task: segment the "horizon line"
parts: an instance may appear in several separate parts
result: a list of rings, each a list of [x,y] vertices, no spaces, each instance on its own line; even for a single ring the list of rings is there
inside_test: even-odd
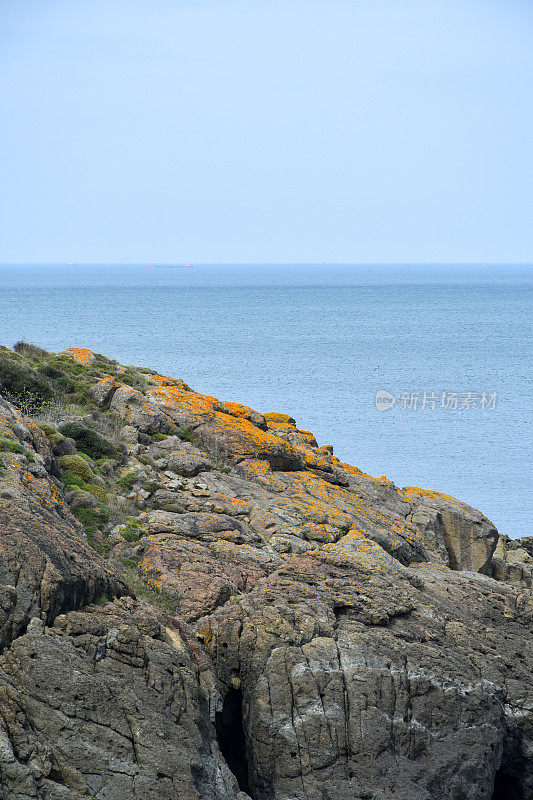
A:
[[[211,261],[199,261],[192,266],[265,266],[284,265],[307,266],[365,266],[369,265],[380,266],[533,266],[533,260],[529,261],[381,261],[377,260],[361,261],[321,261],[223,261],[219,262]],[[75,262],[53,261],[0,261],[0,266],[134,266],[145,265],[145,261],[83,261]]]

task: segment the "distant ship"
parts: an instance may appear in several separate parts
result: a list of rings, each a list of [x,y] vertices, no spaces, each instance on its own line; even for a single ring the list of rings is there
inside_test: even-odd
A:
[[[179,268],[193,268],[193,264],[188,264],[186,265],[147,265],[146,269],[147,268],[154,269],[163,269],[170,268],[168,269]]]

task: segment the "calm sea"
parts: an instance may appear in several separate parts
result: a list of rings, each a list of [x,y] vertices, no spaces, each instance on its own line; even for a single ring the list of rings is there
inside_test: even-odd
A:
[[[533,273],[532,266],[432,265],[323,265],[198,265],[193,269],[149,270],[143,265],[33,265],[0,267],[0,343],[10,345],[22,338],[53,351],[83,345],[127,364],[150,366],[162,373],[184,378],[194,389],[265,411],[275,410],[292,414],[301,428],[313,430],[320,444],[333,444],[337,456],[376,476],[386,475],[399,486],[415,485],[450,493],[484,511],[502,532],[514,537],[531,534],[532,505],[531,494],[531,293]],[[396,400],[389,410],[376,410],[376,392],[388,392]]]

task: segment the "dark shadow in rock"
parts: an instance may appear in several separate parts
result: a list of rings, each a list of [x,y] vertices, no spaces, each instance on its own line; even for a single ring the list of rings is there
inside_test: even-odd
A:
[[[216,714],[216,733],[220,750],[229,768],[236,777],[240,790],[247,793],[253,798],[249,785],[248,770],[248,761],[242,715],[242,691],[238,689],[229,689],[224,700],[222,711]]]
[[[494,784],[494,788],[491,800],[526,800],[526,797],[523,778],[523,765],[519,762],[511,764],[507,761],[504,761],[495,775]]]

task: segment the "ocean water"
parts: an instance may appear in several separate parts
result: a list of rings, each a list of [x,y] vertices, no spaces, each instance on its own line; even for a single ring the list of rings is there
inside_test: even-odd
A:
[[[125,363],[152,367],[162,373],[184,378],[194,389],[263,410],[290,413],[301,428],[312,430],[321,444],[333,444],[337,456],[376,476],[386,475],[399,486],[414,485],[450,493],[483,511],[502,532],[514,537],[532,534],[531,449],[531,311],[532,267],[504,265],[199,265],[191,270],[147,270],[144,265],[0,265],[0,343],[10,346],[21,338],[56,352],[70,346],[85,346]],[[385,410],[376,410],[376,392],[388,392],[395,404]]]

